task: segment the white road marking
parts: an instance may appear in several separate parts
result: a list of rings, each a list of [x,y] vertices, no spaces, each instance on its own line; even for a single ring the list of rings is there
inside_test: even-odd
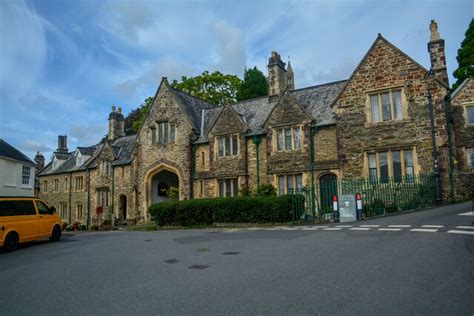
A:
[[[304,227],[306,228],[302,228],[302,230],[316,230],[320,227]]]
[[[334,227],[345,228],[349,228],[353,226],[351,225],[337,225]]]
[[[459,216],[474,216],[474,212],[469,211],[471,212],[461,213],[457,215]]]
[[[455,228],[460,229],[473,229],[474,231],[474,226],[458,226]]]
[[[264,228],[264,230],[272,231],[280,229],[277,227],[273,227],[271,228]]]
[[[410,225],[388,225],[388,227],[393,228],[408,228],[412,226]]]
[[[399,228],[380,228],[377,230],[382,231],[400,231],[403,229]]]
[[[360,225],[360,227],[364,227],[377,228],[381,226],[382,225]]]
[[[327,228],[330,226],[315,226],[313,227],[322,228]]]
[[[470,231],[454,230],[448,230],[447,233],[461,234],[465,234],[474,235],[474,231]]]
[[[256,231],[256,230],[260,230],[263,228],[255,227],[251,227],[247,229],[249,230]]]
[[[442,228],[445,226],[443,225],[423,225],[420,227],[427,228]]]
[[[349,230],[364,231],[370,230],[373,228],[367,227],[353,227],[355,228],[350,228]]]
[[[412,229],[409,231],[418,232],[436,232],[439,230],[437,229],[431,229],[422,228],[418,229]]]
[[[229,229],[224,232],[226,233],[231,233],[239,231],[241,229],[236,228],[234,229]]]
[[[343,229],[339,227],[331,227],[329,228],[324,228],[323,230],[331,231],[335,231]]]

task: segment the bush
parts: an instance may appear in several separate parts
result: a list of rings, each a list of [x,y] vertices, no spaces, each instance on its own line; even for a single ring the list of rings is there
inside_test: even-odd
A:
[[[193,226],[194,225],[210,225],[214,223],[279,223],[291,221],[293,218],[291,196],[277,196],[254,197],[244,196],[235,197],[203,199],[196,199],[177,202],[168,202],[155,204],[149,207],[149,212],[155,220],[157,224],[161,226],[168,225]]]
[[[265,184],[258,186],[256,190],[255,196],[276,196],[276,189],[273,185],[269,184]]]

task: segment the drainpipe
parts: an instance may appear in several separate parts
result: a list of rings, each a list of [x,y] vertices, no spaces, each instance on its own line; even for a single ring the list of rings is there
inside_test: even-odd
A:
[[[259,146],[261,142],[261,138],[260,135],[254,135],[253,138],[253,142],[256,146],[256,165],[257,183],[257,190],[260,185],[259,166]]]
[[[90,208],[90,169],[87,169],[86,179],[87,191],[87,222],[86,220],[87,229],[89,229],[91,219]]]
[[[439,204],[442,202],[441,188],[440,175],[439,163],[438,159],[436,143],[435,137],[434,118],[432,99],[431,91],[428,87],[428,103],[430,119],[431,132],[432,148],[432,155],[434,162],[434,175],[435,185],[436,199],[436,203]]]
[[[112,165],[112,190],[111,194],[112,198],[112,204],[111,202],[112,212],[111,221],[112,227],[115,227],[115,211],[114,207],[115,203],[115,195],[114,197],[115,189],[115,183],[114,179],[115,169]]]
[[[69,224],[72,224],[72,204],[71,206],[72,200],[72,173],[73,172],[69,173],[69,182],[68,207],[68,220]]]
[[[310,165],[311,179],[311,195],[312,207],[313,223],[315,220],[316,215],[315,202],[316,204],[315,195],[315,181],[314,177],[315,157],[315,140],[314,140],[316,132],[316,126],[310,126],[310,143],[311,151],[310,149],[311,157]]]
[[[450,202],[453,203],[455,202],[454,193],[454,163],[453,158],[452,139],[452,135],[450,117],[449,108],[451,101],[451,95],[448,89],[448,92],[445,98],[445,114],[447,127],[448,141],[448,151],[450,168],[449,172],[450,184]]]
[[[190,164],[191,162],[190,169],[190,199],[194,199],[194,188],[195,168],[195,146],[196,146],[192,140],[192,137],[190,137],[191,145],[190,156],[191,154]]]

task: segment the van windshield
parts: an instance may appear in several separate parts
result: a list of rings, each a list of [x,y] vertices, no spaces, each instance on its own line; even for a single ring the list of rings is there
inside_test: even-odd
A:
[[[32,200],[0,200],[0,216],[13,216],[32,215],[36,215],[35,207]]]

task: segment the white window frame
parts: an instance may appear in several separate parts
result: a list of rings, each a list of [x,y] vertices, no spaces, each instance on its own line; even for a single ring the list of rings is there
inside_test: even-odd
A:
[[[29,186],[31,181],[31,168],[30,166],[22,165],[22,182],[21,182],[23,186]]]

